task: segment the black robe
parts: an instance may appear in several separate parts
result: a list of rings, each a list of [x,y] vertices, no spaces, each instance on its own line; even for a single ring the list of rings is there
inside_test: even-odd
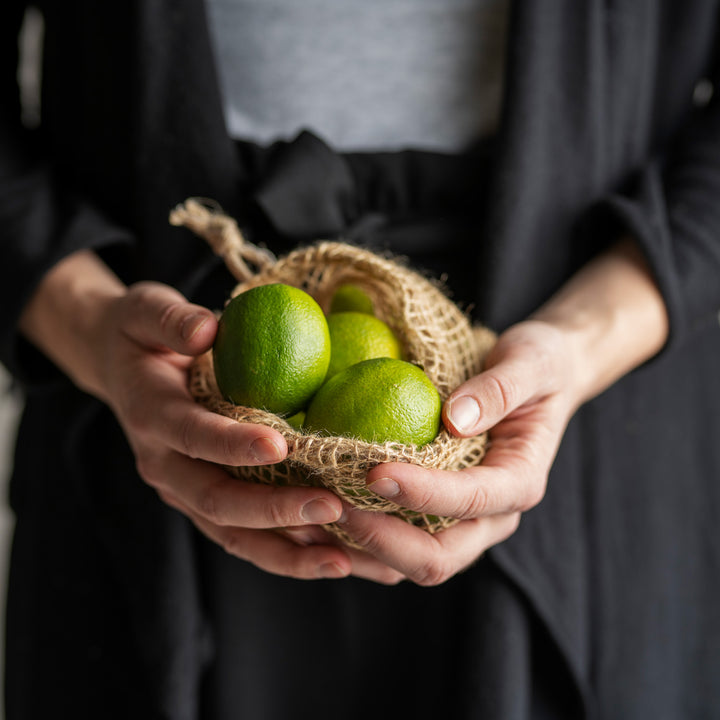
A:
[[[385,587],[358,580],[303,582],[272,576],[222,554],[141,482],[120,429],[107,409],[75,388],[17,335],[17,317],[37,282],[54,262],[78,248],[95,248],[127,283],[148,278],[172,284],[192,299],[216,308],[233,282],[199,239],[167,224],[168,209],[190,195],[210,196],[241,217],[245,169],[226,131],[201,0],[131,0],[114,3],[46,0],[43,124],[39,132],[20,129],[15,74],[16,35],[25,2],[8,0],[0,28],[0,351],[26,393],[10,496],[17,519],[8,602],[6,693],[7,718],[287,718],[433,714],[455,718],[713,718],[720,710],[720,441],[720,316],[720,97],[697,91],[720,82],[719,3],[711,0],[639,2],[601,1],[513,2],[502,126],[489,162],[476,175],[482,227],[466,241],[467,263],[477,277],[474,317],[499,331],[533,311],[581,265],[625,231],[634,236],[650,262],[671,314],[671,337],[660,355],[581,408],[566,431],[541,505],[525,514],[518,531],[469,570],[437,588]]]

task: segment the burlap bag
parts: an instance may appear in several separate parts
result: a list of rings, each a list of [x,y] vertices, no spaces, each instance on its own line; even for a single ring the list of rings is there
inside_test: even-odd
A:
[[[277,260],[268,252],[245,241],[234,220],[207,201],[188,200],[169,214],[172,225],[186,226],[208,242],[238,282],[230,297],[254,286],[280,282],[299,287],[312,295],[326,312],[335,289],[346,282],[360,286],[373,301],[377,315],[392,328],[403,348],[404,358],[422,367],[445,400],[454,388],[481,370],[485,356],[496,340],[494,334],[483,327],[472,327],[464,313],[446,296],[438,284],[409,269],[402,262],[340,242],[320,242],[297,250]],[[393,443],[371,443],[354,439],[305,434],[292,428],[282,417],[261,410],[233,405],[222,398],[215,383],[211,351],[196,359],[190,372],[190,391],[195,399],[213,411],[242,422],[264,423],[284,435],[290,452],[287,459],[279,464],[257,467],[231,467],[226,469],[239,478],[270,484],[326,486],[356,508],[391,513],[432,533],[453,525],[455,519],[410,511],[367,490],[365,480],[368,469],[379,463],[399,461],[431,468],[458,470],[479,464],[486,451],[487,435],[464,439],[452,437],[444,428],[433,442],[421,448]],[[328,530],[352,545],[352,541],[335,525],[327,525]]]

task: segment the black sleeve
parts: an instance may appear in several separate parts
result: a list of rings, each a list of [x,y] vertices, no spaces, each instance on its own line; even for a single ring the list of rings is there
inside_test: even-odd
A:
[[[713,93],[709,101],[698,103],[674,141],[641,170],[624,191],[605,198],[592,210],[592,225],[606,233],[609,224],[616,235],[620,230],[630,231],[646,255],[664,297],[670,317],[670,336],[668,347],[680,343],[689,335],[720,322],[720,53],[716,47],[715,58],[707,74],[706,88]]]
[[[55,263],[78,249],[100,249],[131,241],[131,236],[126,230],[116,227],[80,197],[74,195],[53,172],[52,153],[44,146],[42,126],[32,131],[22,125],[18,79],[19,33],[25,11],[26,0],[8,0],[0,29],[0,360],[12,374],[28,382],[43,379],[50,367],[39,355],[30,351],[19,335],[17,327],[22,310],[42,277]]]

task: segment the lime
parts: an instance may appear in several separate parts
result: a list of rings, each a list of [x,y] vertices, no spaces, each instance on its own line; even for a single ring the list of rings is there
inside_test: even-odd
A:
[[[374,315],[374,306],[372,300],[361,288],[353,284],[350,283],[339,286],[336,290],[331,299],[330,308],[330,313],[346,312],[348,311],[366,313],[364,314]]]
[[[326,320],[321,308],[309,294],[293,286],[277,283],[253,288],[234,297],[226,306],[220,319],[213,351],[215,377],[221,393],[235,404],[264,409],[280,414],[292,414],[303,408],[325,379],[330,357],[330,339]]]
[[[301,410],[290,416],[286,418],[286,420],[290,426],[299,431],[302,429],[305,419],[306,414],[304,410]]]
[[[401,358],[401,349],[399,343],[392,331],[384,322],[372,315],[356,312],[341,312],[328,315],[327,320],[331,343],[331,354],[327,377],[328,379],[345,368],[364,360],[381,357]]]
[[[373,442],[395,442],[420,446],[432,441],[437,435],[440,425],[441,400],[438,392],[421,368],[403,360],[387,358],[376,358],[357,363],[329,378],[312,399],[306,414],[304,430],[321,434],[351,437]]]

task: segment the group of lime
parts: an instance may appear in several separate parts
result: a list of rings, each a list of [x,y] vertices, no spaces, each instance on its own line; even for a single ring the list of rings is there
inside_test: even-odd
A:
[[[281,283],[253,287],[229,300],[221,316],[213,352],[214,371],[220,393],[234,404],[266,410],[285,417],[292,426],[303,432],[355,438],[371,442],[393,442],[421,446],[435,439],[440,426],[441,399],[437,390],[421,368],[403,359],[401,346],[391,328],[375,315],[372,300],[355,284],[340,285],[332,297],[327,316],[313,297],[301,289]]]

